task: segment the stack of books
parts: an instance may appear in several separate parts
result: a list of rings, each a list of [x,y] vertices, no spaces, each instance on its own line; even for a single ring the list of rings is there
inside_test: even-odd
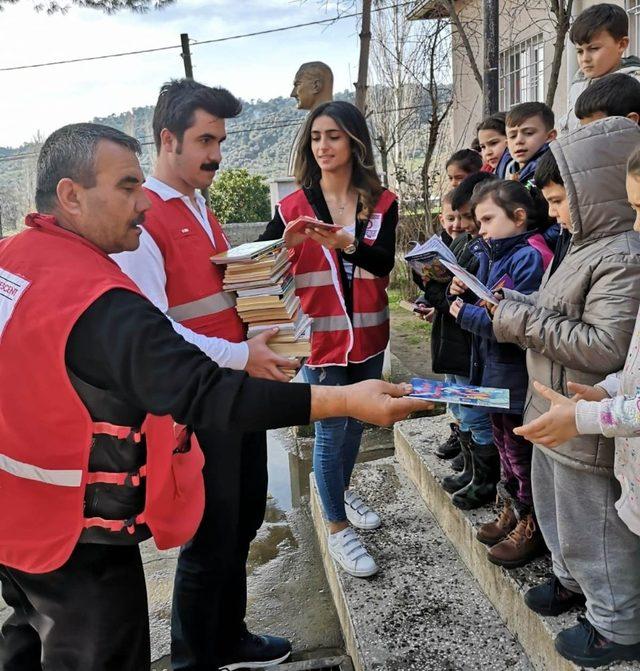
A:
[[[241,318],[248,326],[249,338],[275,326],[279,327],[279,332],[269,340],[268,346],[279,355],[292,358],[307,357],[311,352],[310,337],[311,321],[301,310],[299,298],[295,295],[295,285],[283,240],[247,243],[210,258],[213,263],[226,265],[223,283],[224,290],[237,293],[236,309]]]

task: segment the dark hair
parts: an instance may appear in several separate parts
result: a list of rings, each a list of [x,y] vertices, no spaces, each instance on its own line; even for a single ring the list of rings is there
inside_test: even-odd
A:
[[[534,202],[526,187],[520,183],[514,180],[492,180],[492,181],[480,183],[474,188],[471,200],[471,210],[475,219],[475,210],[477,205],[488,198],[492,199],[494,203],[506,213],[510,219],[514,220],[516,210],[520,209],[524,209],[528,220],[534,211]]]
[[[375,162],[370,135],[364,116],[356,106],[346,101],[331,101],[320,104],[309,113],[296,148],[296,156],[294,164],[294,172],[297,182],[304,187],[310,187],[318,184],[321,178],[321,170],[313,154],[311,146],[311,134],[313,124],[318,117],[325,116],[332,118],[350,139],[352,155],[352,169],[351,184],[358,193],[362,207],[358,217],[362,220],[368,220],[383,189],[375,167]]]
[[[640,82],[634,77],[621,73],[612,73],[598,79],[592,83],[581,93],[576,102],[574,111],[578,119],[589,117],[598,112],[602,112],[607,116],[625,116],[634,112],[640,114]]]
[[[587,8],[578,15],[570,29],[569,38],[574,45],[589,43],[600,31],[607,31],[616,41],[628,36],[629,26],[627,12],[621,7],[608,3],[600,3]]]
[[[506,128],[505,124],[506,116],[506,112],[498,112],[486,117],[476,126],[476,134],[482,130],[493,130],[501,134],[506,136]]]
[[[90,188],[96,185],[95,161],[98,144],[102,141],[109,141],[124,147],[136,154],[140,154],[141,148],[138,140],[113,127],[92,123],[79,123],[65,126],[53,132],[45,141],[38,155],[35,199],[36,209],[41,213],[51,212],[57,201],[56,191],[59,182],[66,178],[70,179],[86,188]]]
[[[538,161],[534,175],[534,180],[535,186],[539,189],[545,188],[551,183],[553,183],[564,186],[564,182],[560,173],[558,165],[553,153],[549,148],[541,157]]]
[[[497,181],[498,178],[493,173],[483,172],[478,172],[467,176],[454,190],[451,202],[452,209],[458,210],[471,200],[475,187],[479,184],[486,181]]]
[[[551,108],[543,102],[527,102],[516,105],[510,109],[506,116],[505,124],[507,128],[521,125],[527,119],[536,116],[540,117],[547,131],[551,131],[554,127],[555,123],[555,117]]]
[[[464,149],[454,152],[446,163],[445,169],[451,165],[456,164],[465,172],[470,174],[479,171],[482,166],[482,158],[477,152],[471,149]]]
[[[474,152],[480,153],[480,145],[478,140],[477,137],[473,137],[471,142],[470,147]]]
[[[627,173],[632,175],[635,177],[640,177],[640,146],[633,151],[628,160],[627,165]]]
[[[161,131],[166,128],[176,136],[180,144],[183,140],[184,132],[193,125],[193,119],[195,111],[200,109],[220,119],[234,118],[239,115],[242,110],[242,103],[226,89],[206,86],[190,79],[182,79],[168,81],[161,87],[159,96],[155,107],[153,119],[153,134],[157,150],[160,151],[161,142],[160,137]]]

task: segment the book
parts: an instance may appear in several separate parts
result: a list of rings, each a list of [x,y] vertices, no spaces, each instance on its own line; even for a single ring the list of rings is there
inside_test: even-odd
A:
[[[456,263],[452,263],[443,259],[442,263],[450,270],[452,274],[459,278],[478,298],[487,302],[493,305],[497,305],[498,302],[491,291],[474,276]]]
[[[510,395],[509,390],[505,389],[467,385],[450,384],[443,381],[418,378],[412,378],[411,383],[413,390],[410,397],[433,401],[447,403],[458,403],[466,405],[506,409],[510,408]]]
[[[421,314],[428,311],[432,309],[431,307],[421,304],[414,303],[404,300],[399,300],[398,306],[412,313]]]
[[[283,244],[283,239],[275,240],[246,243],[230,249],[226,251],[213,256],[210,260],[215,264],[222,264],[245,263],[253,261],[273,251],[274,249],[281,248]]]
[[[335,232],[340,231],[342,227],[334,224],[330,224],[318,219],[304,215],[288,223],[285,228],[285,232],[304,233],[305,229],[310,227],[313,228],[318,228],[327,231]]]
[[[291,358],[309,357],[311,354],[311,343],[307,340],[301,340],[289,343],[287,342],[275,342],[271,340],[266,345],[275,353],[281,356]]]

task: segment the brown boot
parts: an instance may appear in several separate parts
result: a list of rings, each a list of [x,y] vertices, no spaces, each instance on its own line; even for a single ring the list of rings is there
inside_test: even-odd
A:
[[[516,526],[518,521],[510,500],[504,500],[504,505],[498,517],[494,520],[479,527],[476,536],[478,541],[489,546],[493,546],[506,538],[509,534]]]
[[[487,555],[490,562],[507,568],[513,568],[522,566],[545,552],[545,544],[532,512],[522,516],[515,527],[506,538],[489,549]]]

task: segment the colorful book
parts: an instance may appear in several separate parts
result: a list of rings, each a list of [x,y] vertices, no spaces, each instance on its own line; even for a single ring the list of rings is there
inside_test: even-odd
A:
[[[285,228],[285,232],[290,232],[303,233],[306,228],[318,228],[327,231],[336,232],[341,230],[341,226],[327,223],[309,216],[303,215],[288,223]]]
[[[265,241],[246,243],[230,249],[214,256],[210,260],[215,264],[245,263],[257,260],[266,255],[271,253],[275,250],[281,248],[283,244],[283,239],[272,241]]]
[[[431,401],[446,403],[459,403],[465,405],[504,409],[510,409],[510,394],[508,389],[493,388],[468,385],[449,384],[443,381],[418,378],[411,378],[413,390],[410,397]]]
[[[447,247],[438,235],[434,235],[429,240],[424,243],[417,243],[412,250],[405,255],[405,259],[411,268],[425,280],[434,280],[438,282],[449,282],[451,278],[451,274],[447,268],[442,264],[443,259],[455,263],[456,258],[452,251]]]

